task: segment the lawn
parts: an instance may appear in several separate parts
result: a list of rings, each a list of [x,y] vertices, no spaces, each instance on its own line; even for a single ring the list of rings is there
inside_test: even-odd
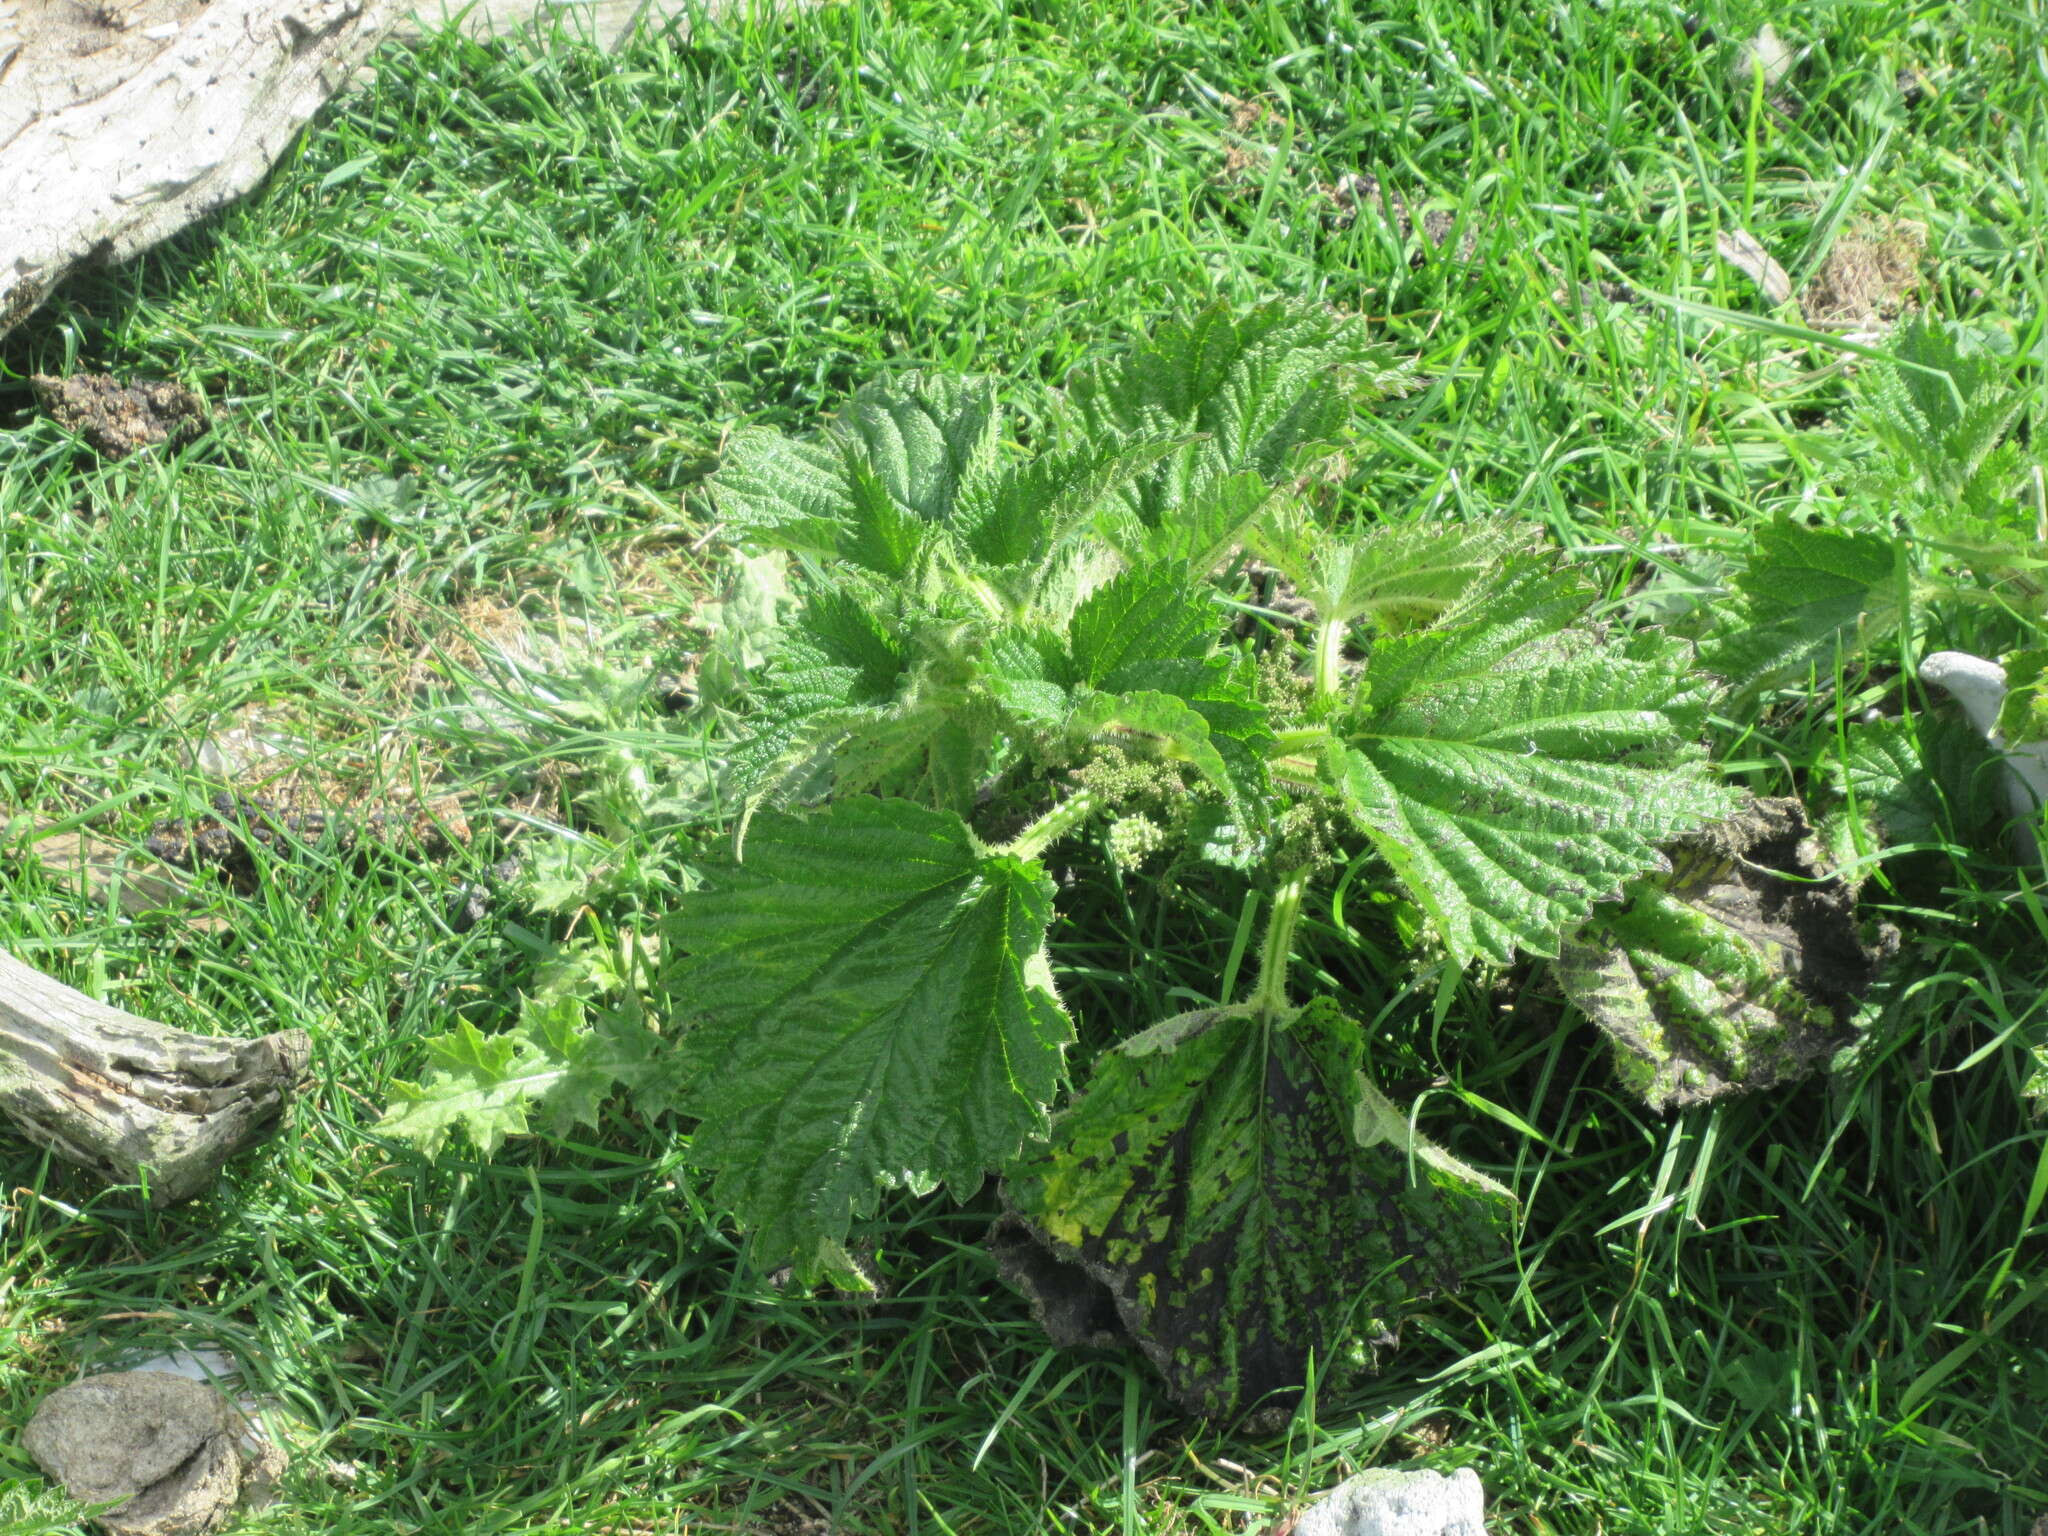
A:
[[[499,1028],[577,939],[617,953],[689,882],[708,812],[702,763],[735,714],[748,615],[701,484],[736,426],[814,429],[866,382],[922,368],[995,374],[1028,412],[1078,362],[1206,301],[1309,300],[1361,315],[1418,373],[1348,454],[1345,515],[1395,524],[1505,513],[1535,527],[1622,600],[1655,576],[1676,613],[1718,602],[1757,530],[1788,514],[1888,532],[1892,510],[1861,491],[1853,391],[1902,307],[2002,330],[2032,361],[2015,439],[2038,442],[2048,196],[2048,17],[2037,4],[1543,5],[858,1],[644,37],[612,56],[561,38],[539,52],[441,37],[380,52],[373,82],[332,104],[256,195],[144,259],[73,285],[0,346],[0,826],[0,936],[19,957],[127,1010],[205,1033],[312,1032],[315,1073],[286,1131],[195,1204],[159,1212],[0,1140],[0,1422],[86,1368],[169,1340],[229,1350],[305,1449],[283,1500],[248,1529],[332,1532],[1256,1532],[1355,1468],[1398,1462],[1478,1470],[1499,1533],[2026,1533],[2048,1510],[2048,1319],[2041,1298],[2048,1133],[2021,1088],[2048,1035],[2048,926],[2039,867],[1945,825],[1869,866],[1864,908],[1902,933],[1861,1054],[1826,1079],[1659,1116],[1622,1091],[1595,1037],[1534,970],[1481,971],[1419,999],[1327,910],[1307,915],[1319,977],[1375,1023],[1376,1066],[1432,1133],[1523,1200],[1514,1262],[1424,1310],[1376,1360],[1268,1434],[1178,1415],[1136,1357],[1053,1351],[980,1243],[997,1201],[895,1198],[867,1233],[881,1293],[812,1295],[755,1266],[687,1160],[688,1125],[615,1104],[596,1129],[424,1155],[374,1127],[455,1019]],[[362,807],[462,800],[466,838],[283,850],[176,910],[132,919],[22,852],[28,817],[130,844],[288,766],[298,791]],[[1935,706],[1908,678],[1917,653],[2014,648],[2025,623],[1997,605],[1949,604],[1707,734],[1726,777],[1828,806],[1855,723]],[[1054,931],[1053,972],[1088,1041],[1210,990],[1215,962],[1183,908],[1134,879]],[[27,377],[78,370],[180,379],[212,402],[213,431],[189,446],[108,463],[32,409]],[[0,1437],[0,1530],[82,1530],[9,1433]],[[1716,241],[1741,229],[1775,257],[1818,328],[1770,302]],[[1768,22],[1790,52],[1765,88],[1741,49]],[[700,707],[680,710],[676,684],[709,648]]]

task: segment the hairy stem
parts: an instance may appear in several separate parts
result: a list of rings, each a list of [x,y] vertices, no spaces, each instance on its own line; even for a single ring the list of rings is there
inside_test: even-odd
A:
[[[1054,842],[1082,826],[1099,807],[1099,799],[1093,791],[1084,789],[1044,814],[1011,840],[994,851],[1021,859],[1035,859]]]
[[[1309,876],[1309,869],[1303,868],[1293,872],[1284,879],[1273,898],[1262,943],[1258,981],[1248,1006],[1255,1016],[1269,1021],[1284,1012],[1288,1006],[1285,988],[1287,966]]]
[[[1299,756],[1312,756],[1336,739],[1333,732],[1324,725],[1275,730],[1272,752],[1280,755]]]
[[[1339,686],[1343,649],[1347,632],[1347,624],[1335,619],[1327,619],[1320,624],[1316,632],[1313,668],[1314,698],[1319,701],[1334,698]]]

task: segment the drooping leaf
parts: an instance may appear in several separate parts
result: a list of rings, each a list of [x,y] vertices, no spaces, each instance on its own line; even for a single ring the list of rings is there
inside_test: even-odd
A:
[[[1840,880],[1824,876],[1803,812],[1795,799],[1752,800],[1734,815],[1673,844],[1670,873],[1638,880],[1622,901],[1606,904],[1565,945],[1556,972],[1567,994],[1611,1039],[1621,1080],[1654,1108],[1680,1106],[1774,1086],[1813,1071],[1853,1038],[1849,1017],[1874,978],[1885,950],[1864,945],[1858,933],[1852,893]]]
[[[1889,719],[1851,727],[1841,760],[1835,766],[1838,783],[1864,815],[1874,819],[1887,842],[1916,843],[1956,838],[1967,846],[1992,847],[2003,823],[1998,779],[2003,766],[1978,732],[1963,717],[1932,711],[1910,720]]]
[[[1070,1033],[1042,953],[1052,886],[1039,866],[982,850],[959,817],[897,800],[850,799],[806,820],[769,812],[755,819],[743,863],[720,872],[714,885],[684,898],[670,925],[670,944],[689,953],[670,989],[688,1032],[680,1043],[688,1075],[683,1107],[701,1118],[690,1155],[716,1172],[716,1198],[755,1230],[756,1254],[765,1261],[813,1251],[820,1238],[842,1239],[854,1217],[874,1210],[878,1186],[947,1187],[965,1195],[1044,1123]]]
[[[540,1115],[558,1134],[578,1123],[595,1126],[600,1105],[618,1089],[642,1093],[671,1074],[659,1039],[634,1018],[588,1012],[580,998],[523,999],[518,1024],[501,1034],[485,1035],[464,1019],[451,1033],[428,1040],[429,1069],[420,1083],[393,1082],[393,1101],[376,1128],[379,1132],[416,1143],[428,1156],[437,1151],[452,1131],[460,1127],[483,1156],[492,1156],[507,1136],[527,1133],[530,1115]]]
[[[1350,1331],[1386,1329],[1419,1300],[1500,1259],[1513,1198],[1408,1129],[1408,1119],[1367,1080],[1362,1030],[1327,999],[1318,999],[1281,1024],[1267,1024],[1244,1010],[1210,1010],[1173,1018],[1103,1055],[1085,1092],[1007,1174],[1006,1200],[1044,1248],[1040,1261],[1010,1267],[1011,1276],[1046,1297],[1059,1260],[1105,1289],[1110,1306],[1091,1309],[1096,1325],[1113,1313],[1163,1376],[1175,1401],[1190,1412],[1219,1415],[1291,1406],[1304,1387],[1311,1357],[1326,1370]]]
[[[1264,520],[1248,537],[1251,549],[1290,580],[1298,596],[1312,605],[1319,620],[1344,624],[1366,619],[1381,631],[1398,633],[1446,620],[1483,578],[1497,572],[1514,539],[1505,522],[1440,526],[1402,525],[1346,533],[1333,530],[1299,506]]]
[[[1364,702],[1342,726],[1342,742],[1324,765],[1340,802],[1423,910],[1458,964],[1480,955],[1504,964],[1516,953],[1554,955],[1559,938],[1633,877],[1662,865],[1659,844],[1730,811],[1733,800],[1707,773],[1690,741],[1696,706],[1682,651],[1631,655],[1585,631],[1558,631],[1553,622],[1571,590],[1550,580],[1529,584],[1496,615],[1379,642],[1367,668]]]
[[[1142,754],[1189,765],[1229,800],[1239,799],[1240,789],[1212,738],[1207,721],[1192,705],[1170,694],[1150,691],[1121,694],[1090,694],[1079,702],[1068,724],[1071,731],[1080,738],[1100,737],[1139,750]]]
[[[1265,706],[1259,698],[1254,657],[1227,651],[1210,656],[1135,660],[1120,666],[1104,679],[1106,690],[1124,696],[1154,692],[1182,702],[1200,718],[1227,777],[1226,802],[1236,823],[1247,833],[1255,833],[1270,821],[1272,780],[1267,756],[1275,737]]]

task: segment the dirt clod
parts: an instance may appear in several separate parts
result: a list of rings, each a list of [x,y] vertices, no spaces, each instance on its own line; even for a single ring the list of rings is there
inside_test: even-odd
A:
[[[142,449],[168,443],[174,447],[199,437],[210,423],[203,398],[183,386],[165,380],[139,380],[127,385],[102,374],[78,374],[63,378],[46,375],[32,376],[31,383],[38,405],[61,426],[82,436],[101,454],[112,459],[124,458]]]
[[[240,1418],[218,1391],[184,1377],[156,1371],[132,1371],[92,1377],[57,1390],[43,1401],[24,1433],[26,1448],[43,1471],[76,1499],[95,1505],[119,1500],[118,1507],[95,1517],[111,1536],[196,1536],[218,1529],[235,1509],[243,1487]]]

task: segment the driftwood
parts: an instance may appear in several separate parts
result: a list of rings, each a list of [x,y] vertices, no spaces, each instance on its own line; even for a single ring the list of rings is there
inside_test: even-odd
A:
[[[25,1138],[116,1183],[146,1182],[153,1204],[169,1204],[202,1193],[228,1158],[273,1130],[310,1057],[305,1032],[291,1030],[252,1040],[205,1037],[178,1031],[95,1001],[0,951],[0,1111]]]
[[[126,259],[249,190],[262,178],[301,126],[356,70],[395,18],[383,0],[0,0],[0,277],[0,334],[28,315],[63,277],[87,260]]]
[[[667,16],[686,14],[688,0],[444,0],[412,0],[417,9],[397,22],[393,35],[403,38],[416,37],[452,25],[468,35],[479,37],[525,35],[545,39],[557,19],[568,37],[589,39],[606,48],[615,48],[638,23],[659,27]]]
[[[362,76],[361,65],[386,33],[413,36],[451,22],[472,35],[545,34],[559,19],[567,33],[614,47],[635,25],[684,13],[691,0],[0,0],[0,336],[24,319],[66,275],[85,264],[130,258],[255,187],[301,127],[331,96]]]

